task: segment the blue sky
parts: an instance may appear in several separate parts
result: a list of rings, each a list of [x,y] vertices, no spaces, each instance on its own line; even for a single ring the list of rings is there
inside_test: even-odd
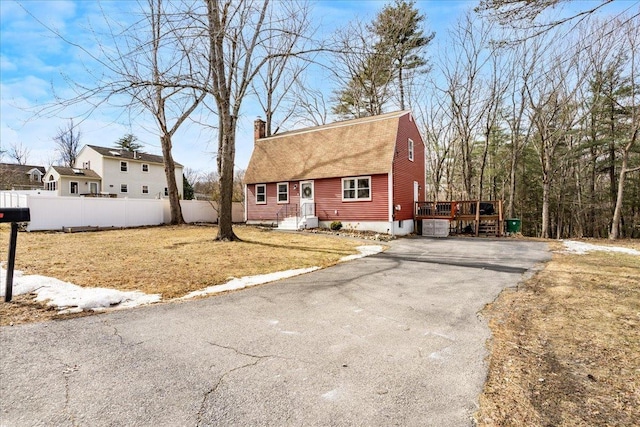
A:
[[[73,97],[73,92],[65,78],[90,85],[94,78],[85,70],[89,62],[82,50],[62,40],[44,27],[43,23],[90,52],[98,52],[93,33],[99,34],[104,24],[100,13],[123,20],[130,19],[129,10],[137,4],[126,0],[97,2],[91,1],[26,1],[0,0],[0,145],[5,150],[13,144],[21,144],[30,151],[28,163],[47,166],[55,160],[53,138],[71,117],[78,117],[88,109],[88,105],[77,105],[46,116],[34,116],[34,111],[44,104],[54,102],[54,94],[64,98]],[[145,151],[160,154],[159,142],[149,119],[141,116],[132,117],[122,108],[102,106],[81,121],[82,144],[110,146],[126,133],[134,133],[145,146]],[[356,18],[365,21],[370,21],[386,2],[381,0],[355,0],[351,1],[321,0],[313,2],[314,23],[320,25],[319,32],[328,33]],[[195,124],[185,126],[174,138],[174,160],[197,171],[206,172],[215,170],[215,162],[211,153],[216,152],[215,137]],[[427,17],[427,32],[436,31],[436,42],[428,53],[432,57],[447,47],[443,44],[447,30],[465,10],[476,5],[476,1],[417,0],[417,6]],[[253,144],[253,121],[260,112],[255,103],[247,102],[240,118],[237,139],[236,166],[246,168]],[[325,92],[330,93],[334,88],[327,85]]]

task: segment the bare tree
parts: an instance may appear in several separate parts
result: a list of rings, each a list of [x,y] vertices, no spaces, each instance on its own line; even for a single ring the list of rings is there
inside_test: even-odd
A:
[[[506,211],[507,218],[515,218],[515,204],[517,184],[517,169],[522,152],[530,141],[531,129],[526,122],[528,103],[525,89],[530,85],[537,62],[540,55],[541,48],[539,40],[534,39],[515,47],[512,53],[510,79],[511,88],[508,103],[506,107],[506,122],[509,128],[510,146],[508,197]]]
[[[199,88],[192,88],[185,76],[191,77],[195,72],[191,56],[198,54],[198,40],[180,10],[175,9],[173,4],[160,0],[147,0],[146,9],[142,10],[143,19],[138,22],[139,27],[127,28],[118,33],[112,32],[114,45],[118,47],[114,52],[106,48],[102,48],[102,63],[107,65],[112,76],[99,91],[110,97],[117,94],[127,94],[133,101],[125,107],[132,109],[141,109],[151,113],[156,123],[161,145],[170,204],[171,224],[184,224],[180,203],[178,188],[178,179],[175,174],[175,163],[172,152],[174,135],[205,98],[206,92]],[[208,71],[205,67],[204,74],[206,78]]]
[[[263,67],[274,57],[287,56],[294,56],[295,52],[285,49],[290,45],[270,41],[282,38],[289,38],[291,32],[300,29],[297,20],[302,19],[304,12],[299,3],[289,2],[278,3],[274,13],[270,13],[270,0],[243,0],[239,1],[227,0],[205,0],[206,13],[201,17],[206,24],[207,48],[206,58],[211,74],[206,80],[207,84],[206,89],[214,99],[218,116],[218,151],[217,162],[221,190],[218,234],[216,240],[229,241],[238,240],[232,228],[232,209],[237,120],[251,84]],[[269,52],[265,51],[264,46],[269,46],[277,50]],[[284,50],[278,51],[278,46]]]
[[[490,25],[475,19],[471,13],[467,12],[460,20],[450,35],[451,39],[449,44],[450,54],[439,65],[444,77],[446,86],[445,90],[448,97],[455,132],[454,137],[458,145],[461,158],[464,196],[469,198],[477,195],[475,185],[476,172],[474,157],[474,151],[479,139],[482,134],[481,123],[490,106],[494,105],[492,97],[486,93],[486,83],[483,79],[483,74],[489,74],[487,68],[492,53],[489,47],[491,29]]]
[[[481,0],[476,10],[477,12],[484,13],[491,19],[498,21],[502,25],[507,25],[516,28],[524,29],[529,31],[525,38],[544,34],[566,23],[573,22],[580,20],[592,15],[605,6],[613,2],[613,0],[602,0],[591,2],[587,2],[585,7],[581,10],[571,13],[564,17],[554,18],[548,19],[543,21],[539,19],[543,12],[557,8],[562,5],[570,2],[572,0]]]
[[[263,47],[268,58],[267,62],[259,71],[252,83],[252,87],[256,94],[265,118],[265,133],[267,137],[277,133],[285,122],[294,116],[298,106],[297,99],[294,95],[294,87],[298,84],[301,75],[307,68],[310,63],[301,57],[281,54],[283,52],[289,52],[300,51],[304,49],[304,45],[312,31],[310,27],[308,4],[301,4],[298,16],[284,17],[278,18],[292,22],[295,26],[288,33],[278,34],[279,30],[274,28],[272,34],[267,36]],[[270,21],[275,20],[274,9],[269,9]],[[288,13],[294,13],[291,9]]]
[[[295,104],[297,107],[294,112],[294,117],[297,123],[310,126],[318,126],[327,124],[331,109],[330,100],[325,98],[325,93],[319,89],[314,89],[303,80],[299,79],[293,89],[293,95],[296,99]]]
[[[620,226],[624,196],[625,180],[628,173],[640,170],[640,160],[635,167],[630,165],[630,156],[634,153],[636,158],[640,157],[638,153],[640,135],[640,81],[638,81],[638,74],[640,71],[640,37],[638,33],[639,20],[637,14],[635,18],[630,20],[621,26],[624,39],[622,44],[626,47],[625,51],[629,54],[629,89],[630,95],[626,104],[621,106],[624,110],[629,118],[628,123],[628,137],[620,146],[619,150],[622,161],[618,180],[617,195],[614,211],[609,239],[614,240],[618,238],[620,233]]]
[[[58,128],[58,133],[52,138],[56,146],[56,151],[63,166],[70,167],[74,167],[76,163],[76,157],[80,148],[80,138],[82,137],[82,133],[79,128],[73,124],[73,119],[70,119],[65,128]]]
[[[26,147],[21,143],[14,143],[10,144],[9,148],[7,151],[7,155],[15,162],[20,165],[26,165],[28,162],[28,158],[30,154],[30,148]]]

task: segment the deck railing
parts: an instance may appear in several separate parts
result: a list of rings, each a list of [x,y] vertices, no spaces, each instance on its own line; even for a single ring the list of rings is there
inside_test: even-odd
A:
[[[449,219],[454,219],[459,217],[484,216],[491,216],[498,215],[501,210],[501,201],[497,200],[491,201],[484,201],[471,200],[467,201],[421,201],[415,202],[415,218],[422,217]]]
[[[483,201],[477,200],[466,200],[464,201],[421,201],[415,202],[414,220],[429,219],[445,219],[451,222],[455,221],[457,229],[466,229],[471,227],[477,237],[482,226],[485,230],[492,226],[498,236],[502,233],[503,220],[502,201],[500,200]]]

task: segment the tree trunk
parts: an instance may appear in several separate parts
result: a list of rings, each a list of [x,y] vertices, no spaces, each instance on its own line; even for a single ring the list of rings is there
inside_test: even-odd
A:
[[[235,137],[235,118],[225,110],[220,110],[222,117],[221,122],[223,126],[220,130],[222,136],[218,162],[220,167],[219,173],[220,179],[220,190],[219,223],[218,234],[215,240],[222,241],[236,241],[240,240],[233,231],[232,224],[233,181],[234,177]]]
[[[551,187],[549,179],[545,173],[543,177],[543,186],[542,209],[542,222],[541,237],[546,238],[550,238],[550,212],[549,208],[550,200],[550,187]]]
[[[633,132],[631,139],[623,149],[622,162],[618,184],[616,202],[614,210],[612,223],[611,227],[611,231],[609,235],[609,240],[617,240],[620,236],[620,225],[622,217],[622,210],[624,190],[624,184],[627,172],[640,170],[640,166],[632,169],[628,169],[628,164],[629,154],[631,150],[635,145],[637,141],[640,130],[637,126]]]
[[[610,240],[614,240],[618,239],[620,234],[620,230],[619,226],[621,221],[624,188],[624,184],[627,170],[628,162],[628,152],[625,152],[623,156],[619,179],[618,180],[618,184],[616,200],[613,216],[610,234],[608,236]]]
[[[164,161],[164,167],[167,183],[169,195],[171,220],[170,219],[170,224],[175,225],[185,223],[181,210],[180,197],[177,187],[177,183],[175,173],[175,163],[171,153],[172,145],[171,136],[167,135],[163,135],[161,138],[161,142]]]

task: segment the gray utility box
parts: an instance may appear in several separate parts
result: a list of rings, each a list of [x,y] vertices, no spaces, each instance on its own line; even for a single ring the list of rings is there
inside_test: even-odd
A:
[[[449,235],[450,221],[446,219],[423,219],[422,228],[422,235],[428,237],[448,237]]]

